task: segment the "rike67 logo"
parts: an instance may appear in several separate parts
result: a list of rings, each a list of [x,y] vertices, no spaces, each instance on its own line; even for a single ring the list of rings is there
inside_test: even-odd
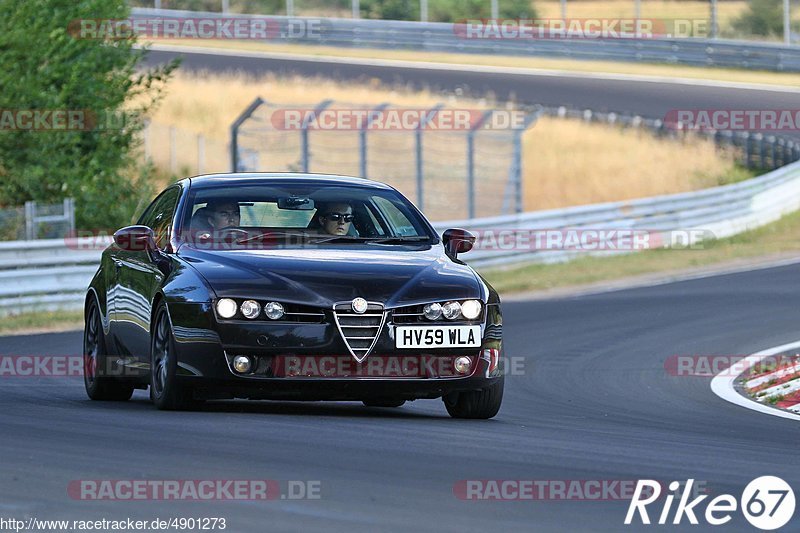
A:
[[[711,525],[718,526],[727,524],[739,508],[749,524],[761,530],[775,530],[787,524],[794,514],[795,506],[795,495],[790,485],[781,478],[773,476],[762,476],[751,481],[745,488],[739,500],[729,494],[721,494],[706,502],[704,513],[701,505],[708,495],[700,495],[690,500],[694,480],[690,479],[684,484],[674,481],[669,484],[669,493],[663,500],[663,506],[655,522],[660,525],[668,524],[679,525],[685,517],[691,525],[698,525],[698,515]],[[636,517],[645,525],[651,525],[651,518],[647,507],[661,498],[662,485],[656,480],[638,480],[624,523],[630,525],[637,522]],[[673,513],[672,506],[677,496],[678,502]],[[652,507],[649,511],[657,511],[658,504]],[[676,493],[681,487],[685,487],[680,495]]]

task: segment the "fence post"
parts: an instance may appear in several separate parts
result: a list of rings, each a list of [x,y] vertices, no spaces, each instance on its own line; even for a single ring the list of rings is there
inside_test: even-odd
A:
[[[227,14],[229,12],[230,8],[230,0],[222,0],[221,4],[221,10],[223,14]]]
[[[423,22],[427,22],[428,20],[428,0],[420,0],[420,21]]]
[[[25,204],[25,216],[26,236],[26,240],[35,240],[35,227],[36,205],[36,201],[27,201]]]
[[[359,0],[352,0],[352,18],[355,19],[359,19],[360,17],[360,4]]]
[[[489,110],[484,112],[478,121],[472,126],[467,134],[467,145],[468,193],[468,218],[471,219],[475,218],[475,180],[474,157],[474,141],[476,133],[494,112],[494,110]]]
[[[301,132],[302,158],[302,166],[303,172],[308,173],[310,166],[309,139],[308,127],[311,120],[316,120],[317,115],[330,105],[334,100],[329,99],[323,101],[315,108],[313,113],[306,116],[303,122]]]
[[[231,141],[230,146],[231,172],[238,172],[239,155],[238,154],[238,135],[240,126],[254,113],[256,109],[264,103],[264,99],[257,97],[242,113],[234,122],[231,126]]]
[[[416,169],[417,207],[422,211],[424,208],[424,176],[423,159],[422,136],[422,132],[424,128],[437,112],[445,105],[439,102],[438,104],[426,112],[424,117],[420,122],[415,131],[415,145]]]
[[[513,139],[513,150],[512,163],[510,168],[509,181],[514,197],[514,210],[517,214],[522,213],[524,208],[523,204],[522,165],[522,145],[521,138],[524,133],[539,117],[541,110],[527,115],[522,125],[514,130]],[[503,204],[503,210],[505,213],[507,206],[506,198],[508,198],[509,188],[507,187],[506,193]]]
[[[717,38],[717,23],[718,17],[717,0],[711,0],[710,5],[710,25],[711,23],[710,32],[710,36],[713,40]]]
[[[64,213],[67,225],[67,236],[71,237],[76,235],[75,214],[74,199],[70,198],[64,198]]]
[[[368,115],[366,120],[359,133],[360,161],[360,176],[366,178],[368,177],[367,161],[367,132],[373,121],[384,109],[390,105],[387,101],[372,109]]]

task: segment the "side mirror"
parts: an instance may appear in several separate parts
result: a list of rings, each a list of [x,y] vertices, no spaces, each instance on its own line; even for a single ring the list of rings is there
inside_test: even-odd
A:
[[[470,251],[473,247],[476,237],[468,231],[463,229],[448,229],[443,233],[442,238],[445,249],[447,254],[454,258],[460,253],[464,253]]]
[[[154,233],[152,229],[146,226],[133,225],[123,228],[114,233],[113,237],[116,244],[120,249],[128,251],[152,251],[156,249],[156,245]]]

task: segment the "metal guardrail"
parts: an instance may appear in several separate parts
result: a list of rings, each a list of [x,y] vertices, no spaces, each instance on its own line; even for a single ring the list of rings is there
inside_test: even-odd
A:
[[[677,230],[700,229],[722,238],[764,225],[800,208],[800,162],[796,162],[756,178],[734,184],[697,191],[619,202],[590,205],[490,218],[442,222],[434,225],[439,232],[450,227],[463,227],[482,235],[486,232],[574,229],[609,230],[619,229],[657,231],[667,233]],[[24,311],[60,308],[80,309],[88,283],[96,270],[101,252],[96,241],[90,242],[56,240],[41,241],[20,241],[0,243],[0,315]],[[553,262],[564,261],[589,252],[518,249],[483,249],[479,247],[463,257],[473,266],[505,265],[520,262]]]
[[[269,20],[275,24],[275,38],[265,40],[340,47],[397,49],[474,54],[488,54],[651,63],[661,63],[796,72],[800,72],[800,46],[790,46],[771,43],[760,43],[732,40],[691,38],[603,39],[507,39],[465,38],[457,24],[401,21],[326,18],[322,19],[270,16]],[[134,8],[131,16],[135,18],[218,18],[230,15],[219,13],[140,8]],[[308,28],[311,23],[315,31],[298,31],[297,27]],[[257,17],[254,15],[236,15],[236,17]]]

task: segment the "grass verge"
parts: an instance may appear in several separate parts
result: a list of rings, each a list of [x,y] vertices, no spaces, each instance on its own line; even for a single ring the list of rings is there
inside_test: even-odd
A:
[[[800,252],[800,211],[786,216],[772,224],[728,238],[704,242],[703,249],[670,250],[666,249],[650,250],[630,254],[605,257],[585,257],[567,263],[543,265],[533,264],[501,269],[497,268],[483,270],[482,274],[501,294],[515,293],[584,285],[606,281],[618,280],[643,274],[664,273],[721,264],[737,260],[750,259],[787,252]]]
[[[9,335],[19,335],[29,333],[40,333],[75,330],[83,328],[83,315],[82,311],[48,311],[46,312],[37,312],[6,316],[0,320],[0,336]]]

